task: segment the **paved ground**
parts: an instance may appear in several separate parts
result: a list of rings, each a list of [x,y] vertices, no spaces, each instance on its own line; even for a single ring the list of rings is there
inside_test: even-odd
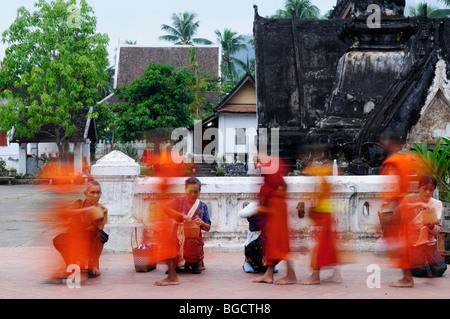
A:
[[[132,254],[102,254],[101,261],[102,274],[99,278],[83,280],[80,288],[69,288],[67,284],[47,284],[45,274],[51,267],[51,261],[58,257],[53,249],[45,244],[45,237],[35,222],[35,209],[45,202],[46,193],[30,185],[24,186],[0,186],[0,298],[19,299],[154,299],[177,300],[176,311],[181,300],[197,299],[218,300],[225,302],[229,299],[235,299],[239,302],[249,302],[249,300],[267,300],[286,299],[290,300],[309,299],[450,299],[450,277],[447,272],[442,278],[430,279],[416,279],[415,288],[389,288],[389,283],[399,278],[400,274],[399,270],[389,268],[386,260],[378,258],[369,252],[356,254],[352,263],[342,266],[343,283],[324,283],[312,286],[293,285],[281,286],[270,284],[258,284],[250,282],[258,275],[244,273],[242,269],[243,253],[228,253],[206,252],[205,257],[206,270],[200,275],[186,274],[179,274],[180,286],[156,287],[152,283],[165,277],[166,266],[160,264],[156,269],[146,273],[135,272]],[[298,280],[309,276],[309,255],[294,254],[294,262]],[[367,282],[376,272],[368,271],[368,265],[378,265],[381,271],[379,288],[369,288]],[[283,262],[275,279],[279,278],[285,274],[285,265]],[[325,270],[324,276],[330,275],[331,270]],[[377,283],[370,279],[368,283]]]
[[[443,278],[431,279],[416,279],[416,287],[399,289],[387,287],[389,283],[397,279],[401,273],[397,270],[388,269],[385,264],[381,264],[380,288],[369,288],[366,281],[373,272],[367,272],[367,266],[372,263],[378,264],[379,260],[366,253],[359,255],[356,263],[342,266],[343,283],[324,283],[312,286],[293,285],[281,286],[270,284],[258,284],[250,282],[258,275],[244,273],[242,269],[242,253],[207,253],[205,257],[206,269],[200,275],[186,274],[179,274],[180,286],[160,287],[153,286],[154,282],[165,277],[166,266],[160,264],[156,269],[146,273],[135,273],[132,254],[104,254],[101,259],[102,276],[83,281],[80,288],[69,288],[67,284],[46,284],[45,272],[50,264],[49,249],[44,247],[0,247],[0,298],[25,298],[29,299],[40,298],[125,299],[190,299],[304,299],[404,299],[446,299],[450,297],[450,279],[447,274]],[[298,278],[302,279],[308,276],[309,255],[298,255],[295,261],[295,268]],[[277,279],[284,275],[284,264],[280,264],[280,272],[274,277]],[[329,275],[332,270],[326,270],[324,274]]]

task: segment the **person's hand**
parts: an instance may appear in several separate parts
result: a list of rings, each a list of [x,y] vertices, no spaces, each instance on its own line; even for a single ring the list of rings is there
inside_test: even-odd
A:
[[[203,220],[198,217],[194,220],[196,224],[200,227],[204,224]]]
[[[421,209],[422,210],[426,210],[428,209],[428,205],[426,203],[420,202],[418,204],[417,202],[417,207]]]
[[[201,218],[198,217],[194,219],[195,223],[199,226],[201,230],[205,231],[209,231],[211,226],[203,221]]]
[[[425,224],[423,225],[428,226],[428,227],[431,231],[435,226],[437,223],[427,223],[429,224]]]

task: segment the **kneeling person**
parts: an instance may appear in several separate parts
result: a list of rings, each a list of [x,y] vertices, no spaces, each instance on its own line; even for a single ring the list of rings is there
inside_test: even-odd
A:
[[[185,270],[189,270],[195,274],[200,274],[204,256],[204,241],[202,235],[202,231],[210,231],[211,223],[207,205],[198,199],[201,189],[201,183],[197,178],[193,177],[185,180],[185,196],[176,197],[169,206],[176,211],[184,214],[191,219],[178,226],[178,264],[184,259],[184,263]]]
[[[53,244],[63,258],[67,266],[74,264],[78,264],[82,271],[87,268],[89,277],[95,277],[101,274],[99,264],[99,259],[104,245],[108,240],[108,235],[103,230],[107,220],[108,209],[99,202],[101,194],[101,188],[99,183],[95,181],[90,181],[86,186],[84,193],[86,199],[78,199],[65,209],[63,213],[69,222],[67,231],[55,237]]]

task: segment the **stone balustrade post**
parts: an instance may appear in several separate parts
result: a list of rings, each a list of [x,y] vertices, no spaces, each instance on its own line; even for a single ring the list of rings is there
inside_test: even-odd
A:
[[[136,177],[140,174],[140,166],[131,158],[119,151],[112,151],[98,160],[91,168],[91,174],[96,181],[100,183],[102,190],[102,194],[100,202],[108,208],[108,223],[105,227],[105,232],[109,233],[109,241],[105,244],[104,251],[123,252],[131,251],[130,237],[134,227],[141,227],[133,215],[134,191],[133,189]]]

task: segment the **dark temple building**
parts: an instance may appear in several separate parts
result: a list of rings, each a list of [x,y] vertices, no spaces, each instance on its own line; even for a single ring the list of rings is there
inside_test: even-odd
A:
[[[274,19],[261,17],[255,5],[254,32],[256,60],[257,112],[259,128],[280,128],[280,156],[290,160],[293,168],[298,156],[314,144],[327,144],[333,157],[347,163],[347,172],[353,174],[373,174],[387,155],[378,143],[380,134],[387,131],[397,132],[406,140],[405,148],[409,149],[412,143],[421,143],[426,138],[431,145],[441,136],[450,136],[450,93],[448,57],[448,45],[450,41],[450,19],[431,19],[426,17],[426,7],[420,17],[404,17],[405,1],[338,0],[330,19],[324,20],[300,20],[293,13],[291,19]],[[368,10],[370,4],[379,7],[379,25],[374,17],[375,10]]]

